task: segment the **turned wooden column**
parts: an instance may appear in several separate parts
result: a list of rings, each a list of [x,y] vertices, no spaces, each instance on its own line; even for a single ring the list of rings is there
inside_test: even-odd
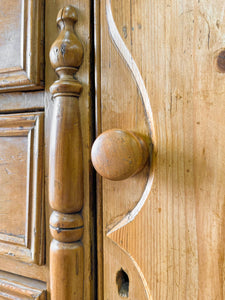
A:
[[[50,278],[51,300],[70,300],[74,299],[79,300],[83,299],[83,247],[81,241],[83,230],[83,221],[82,217],[79,213],[83,205],[83,177],[82,144],[79,105],[78,101],[82,88],[81,84],[75,79],[75,74],[78,70],[83,58],[83,47],[74,32],[74,26],[77,20],[76,8],[68,6],[59,11],[57,18],[57,22],[60,32],[58,37],[51,47],[50,54],[51,64],[60,78],[52,84],[50,90],[54,99],[50,144],[49,185],[49,197],[50,205],[53,210],[50,220],[50,230],[53,238],[50,249]]]

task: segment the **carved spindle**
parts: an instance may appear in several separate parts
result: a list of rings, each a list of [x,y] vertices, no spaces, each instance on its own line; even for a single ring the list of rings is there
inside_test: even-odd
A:
[[[50,278],[51,300],[70,300],[74,299],[79,300],[83,299],[83,247],[80,241],[83,233],[83,220],[79,212],[82,208],[83,204],[83,178],[82,145],[79,106],[78,99],[82,89],[81,85],[74,77],[82,62],[83,54],[83,48],[80,42],[74,33],[74,25],[77,20],[76,8],[68,6],[59,11],[57,18],[57,23],[60,30],[59,36],[53,44],[50,51],[50,60],[52,65],[59,77],[59,80],[55,81],[50,90],[54,99],[50,144],[49,187],[49,201],[53,211],[50,220],[50,230],[53,238],[50,249]]]

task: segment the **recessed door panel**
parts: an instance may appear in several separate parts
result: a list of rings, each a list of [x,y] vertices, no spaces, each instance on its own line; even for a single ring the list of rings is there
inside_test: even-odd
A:
[[[42,248],[44,241],[44,236],[41,236],[43,229],[43,198],[42,194],[43,186],[43,166],[42,162],[43,150],[43,113],[35,113],[33,114],[24,114],[0,116],[0,183],[1,187],[0,192],[0,254],[12,257],[21,260],[41,264],[43,261]]]
[[[15,0],[5,1],[5,0],[1,2],[0,25],[0,92],[19,90],[26,90],[39,89],[43,88],[43,78],[44,70],[43,49],[44,17],[43,0]]]

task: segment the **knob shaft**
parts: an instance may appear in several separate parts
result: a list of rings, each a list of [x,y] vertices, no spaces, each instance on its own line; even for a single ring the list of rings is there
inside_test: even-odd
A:
[[[116,181],[123,180],[128,178],[134,175],[143,169],[149,156],[148,148],[144,140],[137,134],[133,132],[125,130],[117,129],[112,129],[105,132],[98,136],[93,145],[92,148],[91,156],[94,167],[99,174],[105,178]]]

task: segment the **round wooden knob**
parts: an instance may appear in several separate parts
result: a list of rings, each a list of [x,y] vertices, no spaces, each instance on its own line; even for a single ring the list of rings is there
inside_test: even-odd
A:
[[[147,145],[141,137],[135,133],[129,131],[118,129],[111,129],[101,134],[95,141],[92,147],[91,157],[94,167],[99,174],[105,178],[116,181],[122,180],[134,175],[139,172],[143,168],[146,163],[149,153]]]

